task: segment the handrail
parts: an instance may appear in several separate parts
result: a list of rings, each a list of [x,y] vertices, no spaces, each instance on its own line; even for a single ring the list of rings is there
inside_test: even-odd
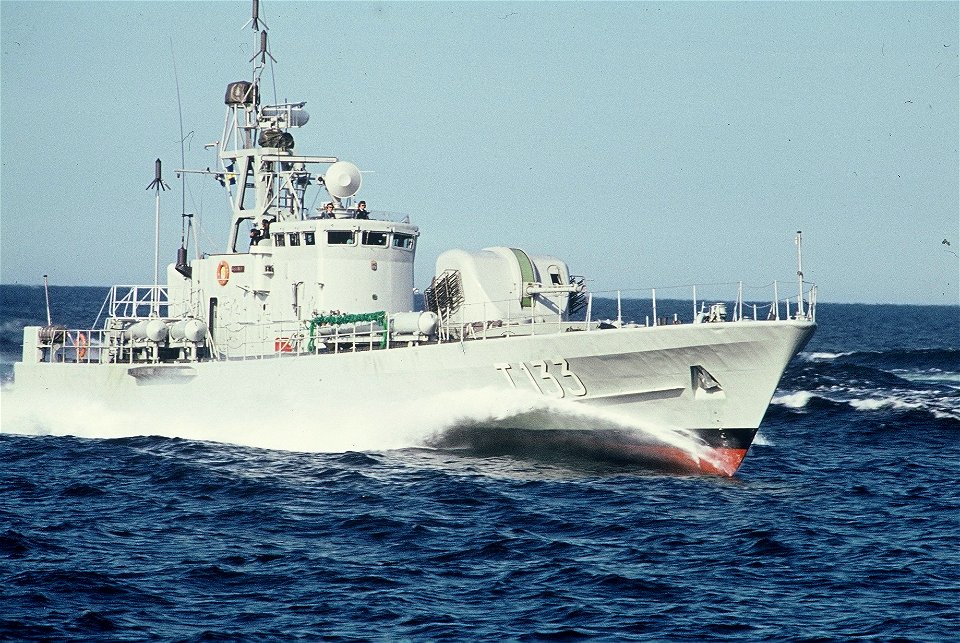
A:
[[[390,348],[391,330],[388,312],[381,311],[374,313],[320,316],[307,321],[292,321],[282,325],[236,324],[215,345],[213,336],[207,337],[205,346],[211,359],[261,359],[297,355]],[[800,296],[779,297],[779,282],[771,283],[773,297],[765,304],[762,297],[745,296],[745,291],[759,289],[737,282],[726,286],[736,289],[730,298],[705,296],[701,286],[693,287],[693,317],[683,320],[675,305],[685,298],[665,298],[674,304],[666,307],[673,320],[660,316],[663,287],[647,290],[652,318],[648,314],[643,324],[623,320],[622,297],[615,298],[618,320],[608,322],[618,327],[654,326],[713,322],[816,321],[817,286],[803,281],[805,289]],[[595,292],[588,292],[584,317],[569,318],[559,309],[535,315],[526,314],[514,298],[499,301],[479,302],[473,310],[483,317],[476,320],[460,314],[440,316],[435,340],[441,343],[571,331],[597,331],[602,323],[594,318]],[[38,342],[37,346],[45,351],[42,361],[86,363],[157,361],[162,345],[128,339],[124,334],[124,327],[108,327],[101,328],[60,330]],[[112,317],[128,323],[169,313],[169,293],[166,287],[142,286],[113,286],[107,301]],[[375,322],[364,328],[348,327],[358,322]],[[729,321],[724,312],[732,300],[733,304]],[[625,291],[606,291],[618,295]],[[331,328],[325,334],[320,328]]]
[[[111,288],[109,296],[109,317],[133,320],[146,319],[154,317],[166,317],[170,303],[168,286],[138,285],[116,285]]]
[[[815,321],[816,301],[816,285],[809,282],[803,282],[808,288],[803,295],[803,305],[795,307],[804,311],[802,315],[792,313],[797,296],[783,298],[779,297],[779,282],[775,281],[763,286],[750,286],[741,281],[689,286],[677,286],[642,289],[624,289],[588,292],[588,304],[584,320],[586,330],[596,329],[592,319],[594,299],[597,295],[608,294],[617,302],[617,320],[610,323],[623,327],[622,298],[623,293],[646,294],[652,310],[652,317],[647,315],[643,324],[650,326],[684,323],[680,314],[674,312],[672,321],[659,317],[658,302],[664,298],[659,296],[663,290],[692,288],[693,298],[693,323],[707,318],[705,307],[711,302],[733,302],[729,321],[776,321],[787,319]],[[516,328],[528,325],[562,321],[555,312],[525,315],[519,319],[511,318],[516,302],[514,298],[479,302],[461,307],[462,312],[440,320],[441,336],[451,340],[467,337],[486,338],[489,329]],[[718,285],[736,289],[731,298],[711,297],[704,294],[707,287],[715,291]],[[769,291],[767,297],[746,296],[748,291]],[[501,319],[495,311],[493,316],[487,315],[490,310],[506,310],[506,317]],[[683,301],[685,297],[670,297],[669,301]],[[781,305],[786,308],[786,316],[781,316]],[[469,314],[470,310],[481,313],[479,317]],[[578,322],[579,318],[564,320],[570,323]]]

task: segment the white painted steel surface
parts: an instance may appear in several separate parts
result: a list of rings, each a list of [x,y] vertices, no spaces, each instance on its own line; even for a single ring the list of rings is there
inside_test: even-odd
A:
[[[198,387],[233,381],[240,396],[255,382],[283,382],[312,396],[329,396],[345,389],[368,391],[371,397],[400,394],[426,396],[441,392],[486,389],[517,389],[609,409],[629,421],[638,421],[666,428],[757,428],[783,371],[792,356],[808,341],[815,324],[801,321],[759,322],[743,321],[718,324],[693,324],[566,333],[424,345],[416,347],[322,355],[283,356],[254,360],[208,362],[189,364],[196,377],[176,380],[170,387]],[[127,373],[136,364],[16,363],[15,376],[17,388],[82,391],[134,400],[145,387],[167,384],[161,376],[146,383]],[[709,392],[697,388],[690,369],[701,366],[721,385],[721,391]],[[579,429],[590,428],[577,424],[564,426],[531,426],[518,428]]]

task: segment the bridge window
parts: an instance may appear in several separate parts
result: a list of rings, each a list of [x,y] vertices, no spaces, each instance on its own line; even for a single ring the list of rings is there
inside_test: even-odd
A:
[[[274,233],[274,245],[280,247],[285,246],[285,240],[284,233],[279,233]]]
[[[363,231],[362,244],[370,246],[387,246],[387,233],[383,232],[373,231]]]
[[[413,250],[414,246],[414,239],[413,235],[398,233],[394,233],[393,238],[393,247],[408,250]]]
[[[331,245],[354,245],[355,243],[354,231],[344,230],[327,230],[327,243]]]
[[[315,245],[315,233],[311,231],[309,232],[304,232],[304,241],[305,245]]]
[[[300,246],[300,238],[298,232],[288,232],[289,242],[289,246]]]

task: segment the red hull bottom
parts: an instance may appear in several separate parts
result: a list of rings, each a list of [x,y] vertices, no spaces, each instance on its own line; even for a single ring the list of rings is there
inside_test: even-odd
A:
[[[663,437],[633,432],[609,430],[600,431],[534,430],[481,427],[462,427],[445,432],[432,446],[461,450],[480,457],[505,456],[567,462],[574,461],[617,466],[666,473],[729,476],[734,475],[743,461],[758,429],[693,429],[681,431]]]
[[[683,449],[672,447],[657,447],[652,446],[644,448],[646,457],[653,466],[658,465],[665,471],[710,475],[731,476],[735,474],[747,453],[749,449],[739,449],[719,447],[706,449],[695,454],[688,452]]]

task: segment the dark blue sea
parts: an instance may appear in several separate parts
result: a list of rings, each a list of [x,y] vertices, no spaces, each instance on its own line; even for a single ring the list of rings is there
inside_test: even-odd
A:
[[[169,414],[173,437],[179,420],[193,414],[172,396],[165,407],[122,416],[95,404],[76,409],[53,397],[42,402],[32,423],[10,410],[11,363],[19,357],[22,325],[45,320],[42,288],[1,286],[0,349],[5,386],[0,429],[0,640],[289,640],[728,640],[958,640],[960,624],[960,307],[819,304],[818,334],[790,365],[743,466],[733,479],[661,474],[564,450],[491,456],[426,448],[415,428],[462,420],[474,410],[408,407],[394,416],[357,408],[356,419],[299,416],[281,409],[260,428],[267,433],[364,433],[363,449],[347,450],[312,442],[310,448],[258,448],[214,440],[151,436],[155,415]],[[99,288],[53,288],[54,319],[75,328],[92,324],[107,291]],[[240,394],[237,400],[214,402],[230,423],[250,402]],[[624,317],[643,320],[646,302],[624,301]],[[229,438],[229,425],[210,434]]]

